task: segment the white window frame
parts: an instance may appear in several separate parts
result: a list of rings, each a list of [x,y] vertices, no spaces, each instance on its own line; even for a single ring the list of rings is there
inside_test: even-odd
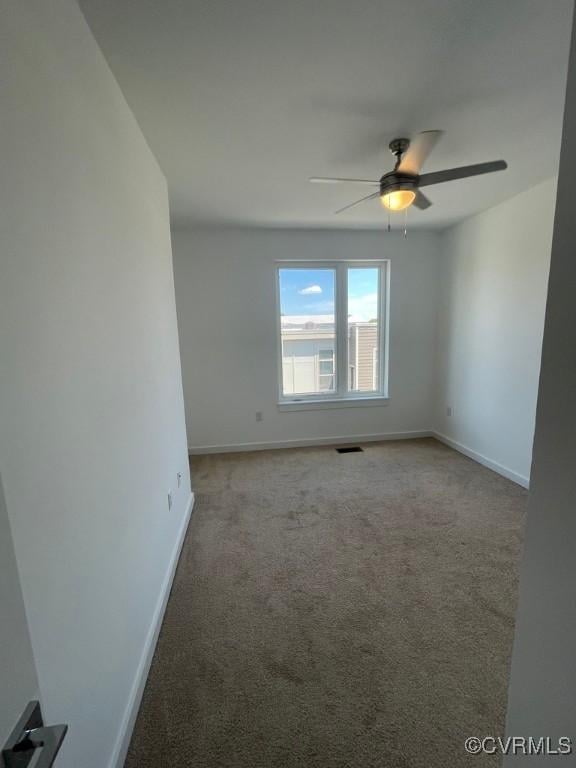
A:
[[[367,260],[351,260],[321,261],[295,260],[277,261],[275,272],[276,302],[278,391],[279,395],[278,406],[280,410],[305,410],[317,408],[331,408],[386,405],[389,399],[388,388],[389,309],[390,275],[390,261],[381,259]],[[280,270],[289,268],[302,269],[330,269],[335,271],[335,370],[336,388],[334,392],[293,395],[284,395],[283,389],[280,282]],[[348,391],[348,268],[377,268],[379,272],[379,308],[378,347],[379,375],[380,389],[375,392]]]

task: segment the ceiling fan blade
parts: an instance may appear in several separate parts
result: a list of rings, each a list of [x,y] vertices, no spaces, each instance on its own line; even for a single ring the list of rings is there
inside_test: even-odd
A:
[[[335,215],[341,213],[363,202],[380,196],[380,191],[373,193],[362,198],[335,211]]]
[[[470,177],[495,172],[507,169],[507,164],[504,160],[495,161],[439,171],[421,175],[418,182],[419,187],[426,186]]]
[[[347,183],[364,184],[373,185],[379,185],[379,180],[356,179],[344,178],[322,177],[310,177],[308,182],[315,183],[323,183],[328,184]]]
[[[401,161],[397,170],[404,173],[418,175],[430,153],[442,135],[442,131],[435,130],[422,132],[418,134],[411,140],[407,150],[402,157]]]
[[[424,210],[430,207],[432,203],[427,196],[423,194],[420,190],[417,190],[415,199],[413,203],[414,206],[422,210]]]

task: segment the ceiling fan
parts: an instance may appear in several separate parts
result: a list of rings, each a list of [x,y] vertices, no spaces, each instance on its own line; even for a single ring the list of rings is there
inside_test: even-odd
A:
[[[390,142],[389,149],[396,158],[394,169],[386,173],[378,180],[319,177],[311,177],[309,181],[315,183],[346,183],[376,186],[378,190],[336,211],[338,214],[366,201],[380,197],[383,206],[391,211],[402,211],[413,205],[422,210],[429,208],[433,203],[420,191],[422,187],[507,169],[507,163],[501,160],[448,169],[441,171],[424,174],[420,174],[422,167],[441,135],[443,131],[425,131],[416,135],[414,139],[398,138]]]

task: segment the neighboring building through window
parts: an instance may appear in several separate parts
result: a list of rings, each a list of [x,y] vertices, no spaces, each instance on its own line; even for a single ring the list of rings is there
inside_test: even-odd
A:
[[[387,262],[371,262],[362,264],[344,263],[309,266],[279,266],[278,271],[278,283],[280,322],[281,399],[286,401],[361,397],[368,396],[385,396],[384,386],[385,372],[381,370],[380,361],[384,361],[387,271]]]

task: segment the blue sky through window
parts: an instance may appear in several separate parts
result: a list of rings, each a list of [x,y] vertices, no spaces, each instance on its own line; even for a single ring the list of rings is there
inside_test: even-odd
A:
[[[333,269],[280,269],[280,289],[281,309],[282,315],[325,315],[334,313],[335,275]]]
[[[348,268],[348,314],[349,320],[366,322],[378,319],[378,296],[379,274],[378,268]]]
[[[319,269],[292,268],[288,269],[280,269],[280,295],[281,311],[283,315],[321,315],[334,314],[335,274],[332,269]],[[377,318],[378,268],[348,268],[348,314],[351,319],[362,321],[371,320]]]

